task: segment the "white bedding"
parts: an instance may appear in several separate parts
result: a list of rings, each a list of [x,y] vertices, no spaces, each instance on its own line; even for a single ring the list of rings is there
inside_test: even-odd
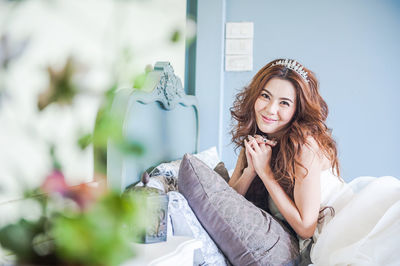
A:
[[[147,186],[156,188],[161,190],[168,194],[169,198],[168,211],[168,236],[174,235],[179,236],[186,236],[193,237],[202,241],[202,245],[201,252],[195,253],[194,265],[210,265],[223,266],[229,264],[214,242],[202,226],[193,212],[183,195],[178,192],[177,181],[181,159],[167,163],[163,163],[154,168],[150,175],[150,180]],[[217,165],[220,161],[216,147],[211,148],[194,155],[201,160],[212,169]],[[137,186],[143,186],[142,182],[138,182]]]

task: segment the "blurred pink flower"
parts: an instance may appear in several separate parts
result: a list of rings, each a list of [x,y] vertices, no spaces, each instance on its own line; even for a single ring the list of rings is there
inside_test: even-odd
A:
[[[45,193],[51,194],[54,193],[59,193],[63,195],[65,195],[68,190],[68,187],[64,177],[63,173],[58,170],[53,170],[53,172],[48,175],[45,180],[41,187],[41,190]]]
[[[44,193],[49,194],[59,193],[65,198],[71,199],[77,203],[81,210],[84,210],[94,202],[102,195],[106,192],[106,188],[102,182],[96,182],[84,183],[74,186],[68,186],[65,180],[63,173],[58,170],[53,170],[53,172],[47,176],[44,182],[41,187],[41,189]]]

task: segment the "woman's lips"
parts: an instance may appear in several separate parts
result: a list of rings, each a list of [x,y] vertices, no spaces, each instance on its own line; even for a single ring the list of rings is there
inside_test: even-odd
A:
[[[277,121],[276,119],[272,119],[265,116],[261,115],[264,122],[269,124],[273,123]]]

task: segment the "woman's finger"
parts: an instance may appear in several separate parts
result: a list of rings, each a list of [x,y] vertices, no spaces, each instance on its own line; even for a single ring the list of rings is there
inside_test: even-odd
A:
[[[255,135],[255,138],[258,144],[264,144],[269,145],[273,147],[276,146],[277,142],[278,141],[267,139],[269,138],[265,137],[259,135]]]
[[[249,155],[253,155],[255,152],[249,143],[249,141],[248,143],[245,139],[244,142],[246,148],[246,152],[247,151],[251,154]]]
[[[245,154],[247,156],[245,157],[250,156],[249,149],[248,145],[249,145],[247,141],[245,139],[244,141],[245,149]]]
[[[264,142],[263,139],[267,139],[267,138],[257,134],[255,135],[254,136],[254,137],[257,141],[259,143]]]
[[[254,135],[255,140],[256,140],[259,145],[264,144],[265,144],[264,138],[265,140],[266,138],[261,137],[263,136],[258,135]]]
[[[265,145],[260,145],[261,150],[264,152],[269,151],[267,150],[272,150],[272,147],[274,147],[268,144],[263,144]]]
[[[268,146],[275,147],[277,145],[277,141],[275,140],[271,140],[267,139],[263,142],[265,142],[265,144],[270,145]]]
[[[251,135],[248,135],[248,138],[247,143],[254,149],[257,144],[258,146],[258,144]]]
[[[253,147],[256,152],[260,152],[261,151],[259,145],[254,137],[249,135],[248,138],[249,136],[250,143],[251,143]]]

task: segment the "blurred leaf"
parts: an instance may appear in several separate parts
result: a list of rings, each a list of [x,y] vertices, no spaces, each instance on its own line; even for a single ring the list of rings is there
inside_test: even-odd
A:
[[[50,154],[52,162],[53,168],[55,170],[57,170],[61,171],[62,169],[62,168],[61,164],[56,155],[56,148],[54,144],[51,144],[50,147]]]
[[[144,151],[144,149],[143,145],[139,142],[135,141],[131,141],[123,140],[124,141],[117,142],[116,145],[119,150],[120,151],[124,154],[128,155],[139,156],[143,155]]]
[[[107,174],[107,147],[95,147],[94,152],[94,169],[95,173],[101,174],[102,176],[106,176]]]
[[[133,87],[138,89],[142,89],[145,84],[147,76],[147,73],[142,73],[144,74],[141,74],[135,77],[134,81],[134,85]]]
[[[76,64],[72,57],[69,57],[66,62],[64,66],[58,71],[52,67],[48,65],[47,71],[49,75],[49,86],[44,92],[39,95],[38,102],[38,107],[40,111],[47,107],[50,103],[67,104],[71,104],[74,98],[78,92],[78,90],[74,83],[72,78],[76,70]]]
[[[2,247],[11,251],[16,255],[18,264],[56,265],[69,265],[73,264],[84,265],[118,265],[135,255],[131,243],[142,238],[147,224],[152,217],[146,216],[148,207],[147,201],[141,193],[125,193],[121,196],[118,192],[106,191],[100,193],[101,189],[83,184],[68,190],[76,196],[92,197],[92,204],[81,211],[69,208],[66,204],[61,204],[64,208],[52,208],[48,214],[35,222],[31,222],[21,219],[16,223],[0,228],[0,243]],[[66,192],[66,198],[43,197],[50,204],[54,204],[61,200],[65,201],[73,195]]]
[[[105,175],[106,174],[107,156],[107,144],[109,140],[113,141],[122,153],[136,156],[140,156],[145,152],[142,144],[138,142],[125,140],[123,133],[123,117],[119,117],[111,112],[112,102],[113,102],[117,86],[115,83],[105,94],[104,102],[97,113],[94,132],[91,141],[93,143],[94,153],[94,164],[95,172]],[[85,143],[86,139],[90,144],[88,134],[81,137],[81,143]],[[143,74],[144,80],[149,70],[153,68],[147,65],[145,74]]]
[[[130,242],[138,238],[143,232],[146,223],[143,208],[142,200],[139,196],[131,197],[122,197],[117,193],[109,193],[99,201],[86,212],[72,218],[61,215],[56,218],[52,231],[58,248],[58,254],[67,261],[74,263],[79,263],[85,265],[118,265],[134,255]],[[129,230],[134,225],[135,230]]]
[[[175,30],[172,34],[170,40],[171,42],[175,43],[180,41],[181,39],[181,32],[179,30]]]
[[[0,229],[0,244],[5,248],[13,251],[14,254],[18,257],[19,261],[30,261],[34,260],[35,252],[32,247],[32,241],[35,235],[43,231],[45,219],[43,218],[36,223],[30,222],[23,219],[20,220],[15,224],[8,225]]]
[[[154,68],[151,64],[147,64],[145,68],[145,72],[146,74],[154,70]]]
[[[87,146],[89,146],[92,142],[93,138],[92,134],[86,134],[82,136],[78,139],[78,146],[83,150],[87,148]]]
[[[106,91],[104,95],[105,95],[106,103],[107,107],[110,108],[111,108],[111,105],[115,95],[116,89],[117,91],[118,85],[116,84],[114,84],[111,88]]]
[[[122,139],[122,130],[123,128],[121,118],[112,115],[110,111],[103,109],[98,112],[95,129],[93,140],[94,147],[106,147],[107,145],[108,138],[118,141]]]

